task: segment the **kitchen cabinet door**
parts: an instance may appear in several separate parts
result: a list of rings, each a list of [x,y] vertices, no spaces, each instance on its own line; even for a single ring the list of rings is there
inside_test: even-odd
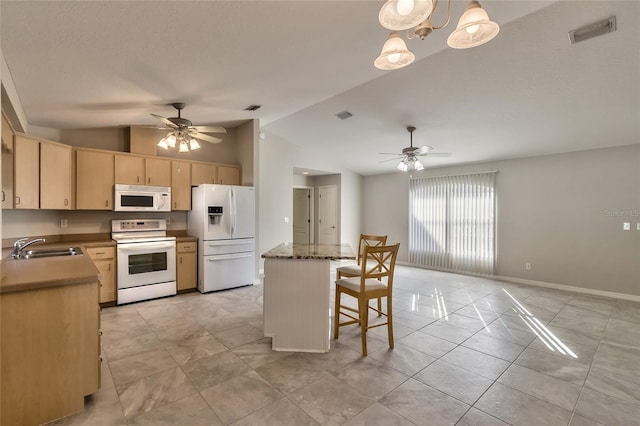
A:
[[[220,184],[229,185],[241,185],[240,166],[228,166],[218,165],[217,170],[217,179],[216,183]]]
[[[1,155],[2,163],[1,167],[2,171],[2,196],[1,200],[2,204],[2,209],[12,209],[14,205],[13,178],[14,154],[14,132],[3,112],[2,114],[2,140]]]
[[[45,209],[70,210],[72,206],[72,148],[66,145],[50,143],[45,141],[40,141],[40,208]]]
[[[16,209],[39,209],[40,182],[39,140],[20,135],[16,135],[14,139],[14,196]]]
[[[191,168],[191,185],[196,186],[203,184],[212,184],[216,183],[216,176],[217,166],[214,164],[192,163]]]
[[[177,161],[171,161],[171,188],[172,210],[191,210],[191,165],[189,162]]]
[[[144,157],[129,155],[115,155],[115,183],[118,184],[145,185],[145,170]]]
[[[172,185],[171,176],[171,161],[166,159],[152,158],[145,158],[145,171],[146,179],[145,184],[149,185],[169,187]]]
[[[191,290],[195,290],[197,285],[197,267],[196,246],[196,242],[186,242],[182,243],[178,243],[176,249],[176,272],[177,290],[178,292]]]
[[[113,210],[114,161],[114,154],[106,152],[86,150],[77,150],[76,155],[76,208],[79,210]]]
[[[87,249],[87,253],[91,258],[101,274],[102,278],[100,281],[99,302],[102,304],[116,301],[116,276],[115,251],[114,247],[106,247],[93,247]]]

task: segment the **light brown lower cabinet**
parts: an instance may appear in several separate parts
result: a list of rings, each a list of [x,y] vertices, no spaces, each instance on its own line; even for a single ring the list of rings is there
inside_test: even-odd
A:
[[[102,277],[100,282],[99,301],[101,304],[113,302],[117,301],[116,271],[115,248],[111,246],[107,246],[103,247],[94,247],[86,249],[87,253],[101,273]]]
[[[176,250],[176,270],[177,292],[193,290],[197,287],[197,259],[196,242],[183,242],[177,243]]]
[[[99,329],[98,282],[85,283],[6,293],[0,298],[0,306],[2,314],[1,331],[1,403],[0,425],[39,425],[83,410],[85,396],[95,393],[100,387],[100,342]]]

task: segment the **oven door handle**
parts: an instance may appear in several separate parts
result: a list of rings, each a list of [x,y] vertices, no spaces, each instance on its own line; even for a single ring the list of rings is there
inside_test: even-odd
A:
[[[168,243],[162,242],[163,243],[151,242],[146,243],[121,244],[117,245],[117,250],[124,252],[138,252],[142,251],[147,252],[151,249],[159,249],[164,250],[171,249],[175,247],[175,242]]]

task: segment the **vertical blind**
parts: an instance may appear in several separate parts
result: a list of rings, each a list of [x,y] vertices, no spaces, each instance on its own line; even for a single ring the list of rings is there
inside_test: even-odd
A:
[[[409,262],[415,265],[450,271],[493,275],[495,267],[495,181],[496,171],[464,175],[414,179],[410,181],[409,200]]]

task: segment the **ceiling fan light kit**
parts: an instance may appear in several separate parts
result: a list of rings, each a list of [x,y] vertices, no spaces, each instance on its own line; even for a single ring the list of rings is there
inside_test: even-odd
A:
[[[450,6],[451,0],[447,0],[447,17],[445,23],[440,26],[434,26],[431,19],[438,4],[438,0],[387,0],[382,7],[379,14],[379,21],[382,26],[393,31],[407,30],[407,38],[411,39],[417,37],[423,40],[434,30],[441,29],[447,26],[450,20]],[[461,17],[455,30],[448,38],[447,42],[448,46],[457,49],[464,49],[479,46],[493,39],[499,33],[499,25],[490,20],[487,13],[476,0],[471,0]],[[394,32],[385,43],[381,55],[373,62],[376,68],[384,70],[392,70],[401,68],[412,63],[415,57],[408,49],[399,34]],[[390,49],[386,46],[394,38],[394,46],[404,46],[402,52]]]
[[[413,147],[413,132],[417,129],[413,126],[407,126],[406,129],[410,134],[410,146],[402,149],[401,154],[391,153],[379,153],[385,155],[394,155],[398,157],[388,160],[381,161],[383,162],[392,161],[400,159],[400,163],[397,165],[397,169],[404,172],[411,171],[419,171],[424,170],[424,166],[418,157],[421,156],[430,156],[447,157],[451,155],[451,153],[432,153],[433,149],[431,146],[425,145],[418,147]]]
[[[160,120],[170,129],[167,135],[158,142],[157,146],[165,150],[174,149],[178,144],[178,152],[184,153],[199,149],[200,145],[197,139],[213,143],[218,143],[222,141],[221,139],[204,134],[203,132],[214,133],[226,133],[226,128],[215,126],[193,126],[191,121],[181,117],[181,110],[185,107],[185,103],[172,103],[171,105],[178,110],[178,117],[173,117],[167,118],[154,114],[150,114],[154,117]]]

